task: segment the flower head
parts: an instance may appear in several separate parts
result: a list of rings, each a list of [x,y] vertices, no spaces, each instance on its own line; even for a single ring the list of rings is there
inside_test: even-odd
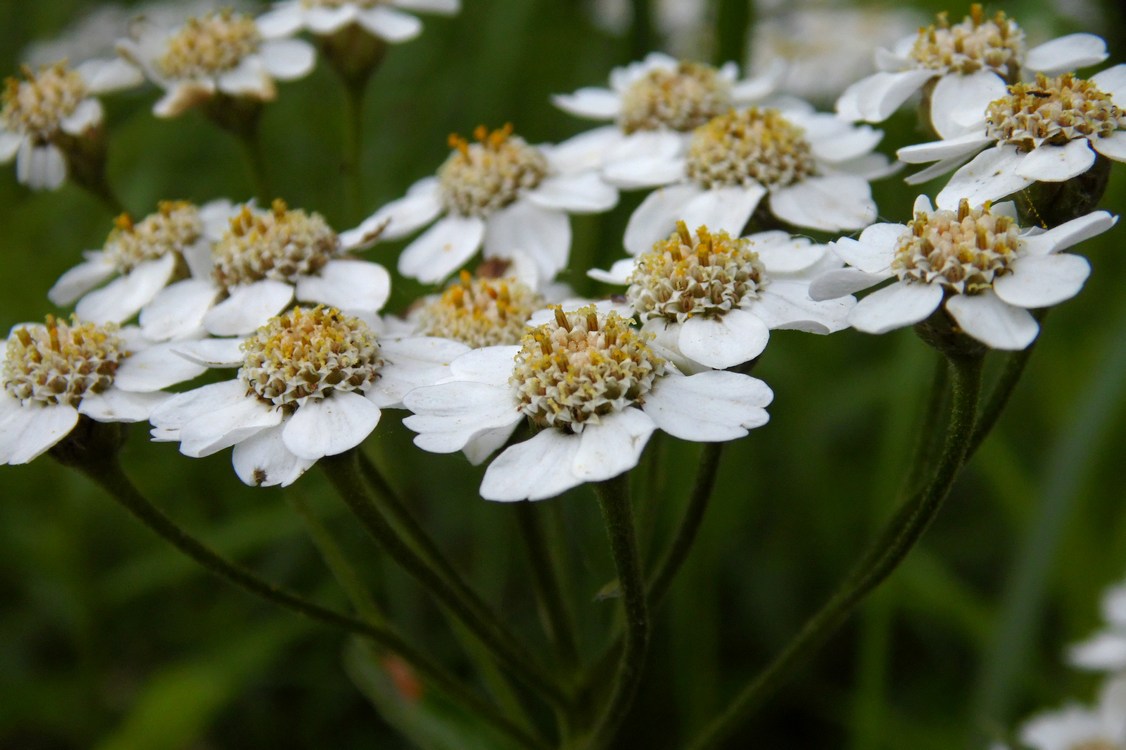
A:
[[[421,334],[457,340],[475,348],[487,346],[519,343],[526,323],[535,311],[544,306],[545,298],[527,284],[516,277],[475,277],[463,270],[458,279],[439,295],[422,304],[415,316],[416,328]]]

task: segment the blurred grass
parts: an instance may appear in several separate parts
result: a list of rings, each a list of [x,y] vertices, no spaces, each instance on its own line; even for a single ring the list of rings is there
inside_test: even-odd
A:
[[[1124,348],[1122,227],[1079,248],[1095,269],[1082,294],[1051,314],[1029,368],[998,428],[967,471],[938,523],[887,586],[731,745],[737,747],[951,748],[1009,726],[1034,709],[1091,696],[1092,680],[1061,665],[1060,648],[1096,627],[1098,592],[1126,571],[1121,446],[1126,439],[1126,405],[1121,397]],[[347,639],[261,605],[183,563],[82,480],[42,458],[29,466],[0,469],[0,748],[246,747],[408,747],[374,712],[341,665]],[[882,338],[846,332],[827,338],[779,331],[756,372],[776,391],[770,424],[727,449],[715,499],[696,548],[660,616],[649,676],[627,730],[631,747],[675,747],[770,657],[826,595],[890,512],[931,368],[931,354],[905,330]],[[391,50],[367,97],[364,185],[371,208],[397,196],[444,159],[446,134],[511,121],[531,142],[563,139],[587,126],[549,107],[547,95],[602,83],[610,67],[630,60],[629,42],[593,29],[575,0],[469,0],[457,19],[427,18],[423,38]],[[187,460],[170,445],[149,444],[138,426],[124,454],[126,465],[149,496],[201,537],[279,581],[343,608],[346,604],[279,491],[246,489],[235,478],[227,455]],[[537,649],[544,649],[509,508],[476,497],[481,472],[457,456],[423,455],[391,413],[371,440],[376,454],[454,559]],[[109,98],[110,178],[134,212],[145,214],[162,198],[245,198],[250,190],[235,143],[195,114],[159,123],[150,116],[152,90]],[[31,193],[16,184],[11,167],[0,170],[1,249],[7,262],[0,299],[0,329],[50,313],[45,290],[88,248],[99,247],[111,225],[99,204],[69,185],[56,193]],[[350,227],[340,174],[343,95],[323,66],[306,80],[283,86],[262,121],[271,179],[290,204],[320,211],[338,228]],[[468,667],[431,602],[368,546],[313,471],[298,484],[404,629],[461,670]],[[613,575],[593,497],[582,488],[554,501],[584,654],[597,654],[617,603],[595,597]],[[665,499],[639,497],[651,542],[668,538],[691,481],[697,449],[666,437],[652,477]],[[0,28],[0,63],[14,72],[24,43],[50,36],[92,3],[54,0],[22,5]],[[636,196],[627,195],[616,213],[576,219],[574,258],[601,267],[620,255],[619,238]],[[906,218],[915,194],[893,178],[874,187],[882,218]],[[1073,30],[1043,2],[1004,6],[1039,28]],[[890,121],[884,151],[917,140],[909,115]],[[1118,168],[1102,205],[1119,213],[1126,204],[1126,178]],[[348,672],[369,691],[382,677],[348,650]],[[400,245],[378,245],[367,257],[391,264]],[[421,287],[401,283],[391,305],[402,307]],[[575,272],[567,279],[583,292],[596,287]],[[1123,60],[1122,25],[1109,42]]]

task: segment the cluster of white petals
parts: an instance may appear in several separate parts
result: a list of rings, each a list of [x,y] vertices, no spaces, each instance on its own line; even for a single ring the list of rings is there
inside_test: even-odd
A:
[[[422,21],[405,11],[417,11],[448,15],[457,14],[460,9],[460,0],[285,0],[276,3],[256,20],[263,35],[268,38],[285,38],[305,29],[319,36],[330,35],[355,24],[369,34],[390,43],[406,42],[417,37],[422,31]]]

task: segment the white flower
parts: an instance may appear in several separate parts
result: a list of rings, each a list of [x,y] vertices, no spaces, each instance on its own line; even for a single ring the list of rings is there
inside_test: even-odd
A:
[[[232,214],[230,201],[220,200],[198,207],[186,201],[161,201],[156,212],[135,223],[126,213],[118,218],[102,249],[87,251],[83,262],[63,274],[47,294],[56,305],[65,306],[77,302],[75,313],[80,319],[94,323],[123,322],[137,313],[171,282],[189,275],[200,276],[209,268],[212,244],[220,237]],[[110,283],[97,287],[113,277]]]
[[[1126,750],[1126,678],[1117,678],[1108,682],[1102,689],[1098,707],[1093,709],[1072,704],[1056,711],[1044,713],[1031,719],[1022,726],[1019,736],[1022,743],[1034,750]]]
[[[318,36],[330,35],[352,24],[358,25],[371,35],[392,43],[409,41],[421,34],[422,26],[421,20],[401,10],[408,10],[451,15],[460,12],[460,0],[285,0],[276,3],[256,20],[265,37],[287,37],[305,28]]]
[[[271,319],[247,339],[214,339],[179,345],[183,354],[206,360],[210,366],[239,366],[238,377],[175,395],[151,413],[152,435],[156,441],[178,441],[182,453],[196,458],[234,446],[233,465],[241,481],[254,486],[289,485],[321,457],[339,454],[360,444],[377,426],[383,408],[399,406],[406,391],[433,383],[448,375],[448,362],[468,349],[457,342],[426,337],[377,339],[373,327],[378,325],[375,316],[353,317],[332,308],[297,308]]]
[[[631,328],[626,318],[588,306],[570,313],[556,307],[553,321],[527,329],[521,345],[478,348],[452,361],[449,381],[409,392],[403,403],[414,413],[403,422],[417,433],[415,445],[432,452],[446,453],[461,450],[475,464],[506,443],[518,425],[526,420],[536,432],[533,437],[505,449],[487,468],[479,493],[486,499],[502,501],[535,500],[552,497],[585,482],[603,481],[635,467],[651,433],[659,428],[681,439],[710,442],[733,440],[766,423],[772,392],[761,380],[722,370],[683,376],[664,361],[647,344],[648,336]]]
[[[77,140],[91,137],[101,126],[103,115],[101,104],[93,95],[137,85],[143,80],[137,69],[122,60],[90,60],[72,69],[64,61],[44,66],[35,71],[23,68],[24,81],[9,77],[6,81],[0,118],[0,164],[16,159],[17,181],[34,189],[56,189],[65,181],[68,170],[68,151],[81,148],[72,144]]]
[[[643,254],[615,263],[609,272],[591,271],[590,276],[609,283],[629,284],[625,298],[660,347],[682,371],[734,367],[756,358],[765,349],[771,329],[790,329],[826,334],[847,328],[846,316],[855,299],[847,296],[825,301],[811,301],[808,291],[812,279],[844,264],[824,246],[778,231],[760,233],[734,240],[727,232],[712,233],[701,225],[693,235],[684,222],[678,222],[676,231]]]
[[[219,95],[263,101],[273,100],[276,96],[275,80],[293,80],[304,76],[312,70],[315,60],[314,50],[307,42],[295,39],[265,39],[253,17],[226,10],[190,18],[180,27],[169,29],[141,19],[132,30],[133,37],[118,42],[119,53],[143,69],[148,78],[165,90],[165,95],[154,105],[153,112],[160,117],[174,117]]]
[[[145,344],[130,331],[122,331],[114,325],[100,326],[75,320],[70,323],[48,316],[45,324],[21,324],[14,327],[8,338],[0,343],[0,385],[0,464],[24,464],[36,458],[68,435],[82,416],[101,422],[133,422],[147,420],[153,408],[166,399],[166,394],[137,392],[125,387],[118,377],[136,349]]]
[[[1126,672],[1126,584],[1120,584],[1109,589],[1104,593],[1101,604],[1103,616],[1107,623],[1107,627],[1088,639],[1069,648],[1067,654],[1067,661],[1074,666],[1084,669],[1099,671]]]
[[[635,172],[636,186],[668,184],[649,195],[632,214],[625,233],[625,248],[636,256],[673,231],[679,219],[691,227],[706,225],[712,230],[739,235],[765,196],[773,217],[797,226],[828,231],[862,228],[877,217],[868,180],[891,173],[886,158],[872,152],[883,133],[868,126],[854,126],[833,116],[807,111],[752,108],[720,115],[694,131],[686,155],[653,159],[647,170]]]
[[[850,86],[837,101],[837,112],[846,119],[879,122],[886,119],[916,92],[933,82],[930,98],[931,121],[938,128],[942,117],[951,122],[971,123],[977,120],[988,103],[1002,94],[1005,84],[1017,83],[1026,71],[1052,75],[1098,63],[1107,58],[1105,41],[1091,34],[1071,34],[1026,50],[1024,31],[1000,10],[992,19],[986,17],[980,4],[974,4],[969,15],[961,23],[951,24],[945,13],[939,14],[936,23],[902,39],[892,50],[878,49],[874,60],[881,71]]]
[[[590,131],[576,138],[588,149],[576,156],[601,169],[607,181],[625,187],[635,186],[637,171],[645,172],[654,161],[683,155],[692,130],[735,107],[743,107],[759,101],[771,93],[781,72],[777,68],[758,78],[739,81],[737,65],[729,63],[718,69],[702,63],[679,61],[661,53],[651,53],[644,60],[610,71],[610,88],[588,87],[567,95],[553,96],[554,105],[573,115],[594,120],[613,120],[616,124]]]
[[[1066,74],[1052,79],[1040,74],[1034,84],[1016,83],[978,112],[977,120],[969,125],[951,122],[934,114],[936,130],[943,140],[899,149],[898,158],[909,163],[938,162],[931,167],[907,178],[909,183],[918,183],[949,171],[978,155],[958,170],[935,199],[939,207],[952,208],[962,196],[975,204],[1008,196],[1036,182],[1063,182],[1090,170],[1100,155],[1116,161],[1126,161],[1126,65],[1119,65],[1100,72],[1088,80]]]
[[[1049,307],[1077,295],[1091,270],[1085,258],[1059,252],[1111,228],[1117,219],[1104,211],[1093,212],[1046,231],[1020,229],[1011,203],[977,208],[963,200],[956,211],[933,208],[924,195],[915,202],[915,218],[907,224],[876,224],[866,229],[856,241],[847,237],[829,244],[852,268],[829,272],[811,285],[812,298],[825,299],[863,289],[895,276],[896,281],[863,298],[850,312],[847,320],[856,329],[871,333],[881,333],[922,321],[942,306],[964,333],[995,349],[1020,350],[1030,345],[1040,328],[1030,309]]]
[[[294,301],[321,303],[347,311],[373,313],[381,309],[391,291],[388,271],[378,264],[347,257],[347,252],[365,239],[364,233],[356,230],[338,236],[320,215],[290,208],[278,199],[269,210],[260,210],[245,204],[230,220],[226,231],[211,247],[211,254],[196,259],[192,277],[165,287],[141,310],[140,323],[145,335],[152,340],[191,338],[206,332],[218,336],[247,335]]]
[[[485,258],[510,258],[518,250],[534,260],[540,280],[551,280],[567,263],[572,235],[568,214],[604,212],[616,205],[619,194],[588,167],[571,158],[573,143],[533,146],[513,134],[510,125],[490,133],[483,126],[476,129],[474,143],[451,135],[452,152],[435,177],[427,177],[412,185],[406,196],[382,207],[358,228],[359,232],[382,231],[382,239],[399,239],[439,219],[404,249],[397,264],[401,274],[428,283],[439,282],[464,265],[483,243]]]

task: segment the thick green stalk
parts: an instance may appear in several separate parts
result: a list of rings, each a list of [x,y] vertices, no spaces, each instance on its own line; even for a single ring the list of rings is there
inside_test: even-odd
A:
[[[778,689],[794,670],[820,646],[870,593],[898,567],[937,515],[964,461],[969,440],[974,428],[981,381],[982,355],[950,358],[953,393],[951,412],[942,453],[927,486],[910,498],[887,526],[860,564],[823,606],[802,628],[778,656],[739,693],[726,710],[701,733],[689,747],[695,750],[718,747]]]

